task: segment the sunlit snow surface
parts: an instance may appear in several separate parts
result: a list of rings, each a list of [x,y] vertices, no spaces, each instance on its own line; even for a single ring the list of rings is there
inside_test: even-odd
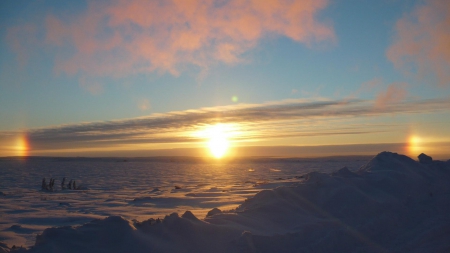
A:
[[[150,218],[161,218],[173,212],[183,213],[188,209],[200,218],[204,218],[207,212],[215,207],[225,210],[235,208],[247,198],[264,189],[274,188],[280,185],[287,185],[303,180],[299,177],[310,171],[320,171],[329,172],[345,166],[356,169],[368,161],[370,157],[339,157],[337,158],[305,159],[267,159],[243,160],[233,163],[205,162],[190,158],[129,158],[125,159],[105,158],[30,158],[26,160],[7,158],[0,159],[0,190],[3,194],[0,198],[0,240],[9,245],[18,245],[29,246],[34,244],[36,235],[48,227],[68,225],[80,225],[96,218],[118,215],[130,220],[135,219],[141,221]],[[60,184],[63,177],[66,177],[66,184],[71,178],[84,190],[61,190]],[[41,182],[44,177],[49,181],[51,177],[56,179],[54,192],[41,191]],[[177,185],[182,189],[174,189]]]
[[[2,196],[1,239],[3,243],[29,246],[35,242],[29,249],[12,249],[12,252],[178,252],[386,252],[450,252],[450,161],[426,161],[420,163],[400,154],[383,152],[372,158],[362,157],[244,161],[228,164],[197,163],[191,159],[172,161],[140,160],[121,161],[88,159],[6,160],[2,161]],[[43,176],[75,179],[86,190],[46,192],[38,190]],[[8,246],[0,243],[0,252]]]

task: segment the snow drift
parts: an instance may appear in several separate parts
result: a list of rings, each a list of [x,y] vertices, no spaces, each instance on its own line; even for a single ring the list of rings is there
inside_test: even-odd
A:
[[[264,190],[247,200],[235,210],[224,212],[214,208],[204,219],[200,220],[189,211],[180,216],[176,213],[166,216],[163,220],[129,221],[117,216],[90,222],[81,226],[49,228],[37,236],[35,245],[29,249],[12,249],[11,252],[190,252],[450,252],[450,162],[432,161],[425,163],[419,163],[406,156],[388,152],[382,152],[373,158],[368,164],[353,172],[345,168],[330,174],[315,172],[307,174],[304,181],[294,186],[285,186],[270,190]]]

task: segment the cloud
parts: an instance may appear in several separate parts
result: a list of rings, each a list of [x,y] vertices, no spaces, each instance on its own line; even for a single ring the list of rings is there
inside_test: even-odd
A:
[[[235,133],[232,138],[236,141],[252,141],[262,139],[267,139],[309,136],[349,135],[386,132],[393,131],[394,125],[371,124],[358,124],[351,120],[357,117],[379,117],[384,115],[418,113],[426,113],[444,111],[450,106],[450,98],[403,101],[392,99],[387,95],[389,102],[374,110],[375,101],[369,100],[327,100],[315,101],[296,99],[259,104],[236,104],[227,106],[203,108],[194,110],[178,111],[128,119],[56,126],[27,130],[27,138],[32,151],[43,150],[67,150],[95,148],[114,149],[143,145],[147,147],[153,144],[183,143],[192,145],[204,141],[196,133],[209,125],[218,123],[230,125]],[[0,132],[0,143],[5,143],[24,133],[6,132]]]
[[[354,92],[347,97],[351,99],[359,96],[363,93],[368,93],[377,94],[374,103],[374,110],[380,109],[384,109],[388,104],[393,104],[401,102],[405,99],[408,94],[407,88],[408,84],[404,82],[396,82],[389,84],[385,90],[382,90],[385,85],[381,78],[374,78],[370,80],[362,83],[360,87]]]
[[[410,74],[413,74],[420,78],[428,76],[433,76],[441,87],[450,86],[450,52],[449,48],[450,42],[450,1],[444,0],[430,0],[421,5],[412,12],[407,14],[396,23],[396,34],[394,44],[388,49],[387,54],[388,59],[393,62],[396,67],[405,71]]]
[[[143,111],[149,110],[151,108],[150,101],[147,99],[142,99],[138,101],[138,108]]]
[[[360,96],[360,94],[368,92],[373,92],[373,90],[379,87],[383,86],[383,82],[381,78],[378,77],[362,83],[358,89],[350,94],[348,97],[349,98],[354,98]]]
[[[405,83],[393,83],[388,86],[387,91],[383,91],[378,94],[376,98],[375,105],[375,106],[379,108],[383,108],[387,106],[389,104],[402,101],[406,96],[408,92],[407,92],[406,88],[407,84]]]
[[[17,61],[20,67],[24,67],[27,63],[31,54],[32,54],[36,47],[34,47],[37,43],[37,26],[34,24],[24,24],[26,25],[21,25],[10,27],[7,31],[6,35],[6,39],[7,43],[11,46],[12,50],[16,53],[17,57]]]
[[[79,84],[82,88],[86,90],[93,95],[98,95],[104,92],[103,84],[102,83],[94,78],[89,78],[85,76],[81,76],[79,79]]]
[[[59,73],[65,73],[69,75],[76,75],[120,77],[136,73],[154,72],[169,73],[177,75],[190,64],[205,69],[212,64],[220,63],[233,64],[245,61],[244,53],[255,47],[262,38],[269,36],[284,36],[309,46],[317,42],[335,41],[335,33],[330,25],[317,21],[317,13],[328,5],[328,0],[305,0],[301,1],[285,0],[268,0],[264,1],[248,0],[180,0],[158,1],[128,0],[103,1],[89,1],[87,11],[76,16],[52,14],[47,16],[45,23],[46,30],[45,41],[50,46],[60,50],[55,61],[55,70]]]

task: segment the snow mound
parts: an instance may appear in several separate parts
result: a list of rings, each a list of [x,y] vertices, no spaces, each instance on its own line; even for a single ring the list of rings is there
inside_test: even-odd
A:
[[[168,252],[425,252],[450,252],[450,215],[450,163],[435,161],[425,164],[417,162],[406,156],[388,152],[382,152],[376,156],[366,165],[354,173],[345,167],[331,174],[312,172],[305,176],[305,181],[293,186],[284,186],[269,190],[264,190],[247,200],[234,211],[223,212],[213,209],[204,220],[200,220],[188,211],[180,217],[176,212],[161,220],[150,219],[146,221],[133,223],[117,216],[93,221],[78,227],[67,227],[49,228],[36,238],[35,246],[27,250],[12,250],[11,252]]]
[[[432,157],[429,156],[423,153],[421,153],[418,157],[420,163],[427,164],[433,163],[432,162]]]
[[[221,210],[217,208],[214,208],[207,213],[207,217],[213,216],[213,215],[222,213],[222,212]]]

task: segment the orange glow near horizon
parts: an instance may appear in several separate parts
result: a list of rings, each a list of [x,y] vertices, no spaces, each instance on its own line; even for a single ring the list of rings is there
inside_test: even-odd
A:
[[[423,152],[421,147],[422,139],[416,135],[411,135],[408,139],[408,148],[407,148],[409,155],[414,156],[416,156]]]
[[[15,147],[16,155],[19,156],[28,156],[29,146],[28,140],[26,134],[23,134],[17,139]]]

